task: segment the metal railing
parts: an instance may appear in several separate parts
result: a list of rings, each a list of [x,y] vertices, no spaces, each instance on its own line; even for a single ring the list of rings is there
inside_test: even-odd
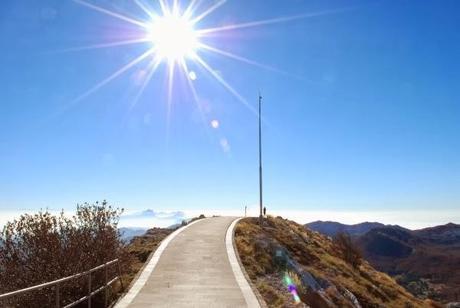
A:
[[[105,307],[108,307],[108,287],[112,285],[117,279],[119,279],[123,290],[123,284],[121,278],[121,273],[118,258],[84,272],[49,282],[34,286],[11,292],[0,295],[0,302],[12,297],[45,288],[54,287],[55,295],[55,305],[57,308],[61,308],[60,287],[61,284],[81,277],[88,276],[88,294],[85,296],[63,307],[64,308],[68,308],[73,307],[85,301],[88,301],[88,307],[91,308],[91,298],[103,290],[105,290],[104,301]],[[104,269],[105,284],[95,290],[92,290],[92,273]],[[115,264],[118,264],[118,275],[109,281],[108,274],[108,267]]]

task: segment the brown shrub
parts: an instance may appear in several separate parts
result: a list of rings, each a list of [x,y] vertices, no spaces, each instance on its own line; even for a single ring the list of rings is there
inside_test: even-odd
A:
[[[46,211],[42,211],[34,215],[23,214],[19,219],[7,223],[0,235],[0,294],[28,287],[58,279],[88,270],[116,258],[120,258],[122,263],[127,261],[127,256],[124,252],[117,229],[118,220],[122,210],[113,208],[104,201],[100,203],[78,205],[75,215],[71,218],[66,217],[63,212],[55,216]],[[6,302],[0,303],[0,306],[33,307],[45,307],[54,306],[54,289],[42,289],[11,298]],[[61,304],[66,304],[86,295],[88,289],[87,277],[66,283],[61,286]],[[92,274],[92,290],[96,289],[102,285],[104,280],[104,270]],[[111,277],[117,274],[116,270],[113,266],[109,272]],[[99,299],[95,298],[94,305],[96,307]]]
[[[343,260],[353,266],[353,268],[358,268],[362,261],[362,254],[360,250],[353,242],[349,234],[343,233],[338,233],[334,238],[333,242],[334,242],[335,246],[340,254]]]

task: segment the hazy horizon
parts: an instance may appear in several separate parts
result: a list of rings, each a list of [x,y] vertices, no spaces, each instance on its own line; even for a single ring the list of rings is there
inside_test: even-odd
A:
[[[274,210],[273,212],[269,210],[268,214],[275,216],[281,216],[301,224],[305,224],[311,222],[319,220],[326,221],[333,221],[345,224],[355,224],[365,222],[378,222],[389,225],[398,225],[412,230],[419,229],[452,223],[460,224],[460,210],[445,211],[429,210],[422,210],[415,213],[411,211],[301,211],[293,211],[289,210],[281,211]],[[203,214],[210,218],[213,215],[244,216],[244,207],[240,210],[225,210],[212,209],[189,211],[183,211],[179,210],[169,211],[156,210],[152,208],[143,208],[145,209],[126,210],[122,216],[119,227],[139,227],[143,228],[162,227],[168,227],[180,222],[184,219],[189,219]],[[11,211],[3,211],[0,217],[0,230],[5,223],[19,217],[22,214],[32,214],[38,212],[37,210],[21,210]],[[147,210],[153,210],[157,213],[163,214],[162,217],[155,216],[151,217],[132,217],[133,214],[139,214]],[[257,217],[258,213],[258,208],[254,206],[248,208],[247,215]],[[70,216],[74,213],[72,210],[64,210],[66,216]],[[61,210],[49,209],[52,214],[58,214]],[[183,213],[178,218],[172,217],[179,213]]]

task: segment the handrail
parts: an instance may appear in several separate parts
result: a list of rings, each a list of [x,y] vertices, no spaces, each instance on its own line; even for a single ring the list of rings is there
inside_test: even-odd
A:
[[[18,290],[3,294],[0,295],[0,301],[7,299],[14,296],[41,289],[54,286],[56,291],[56,307],[60,308],[60,290],[59,286],[63,283],[72,280],[88,275],[88,295],[83,297],[78,300],[71,303],[64,307],[72,307],[88,299],[88,307],[91,307],[91,297],[105,289],[105,305],[107,308],[107,300],[108,296],[107,292],[107,288],[112,284],[118,279],[119,279],[121,283],[121,275],[119,266],[118,268],[118,276],[114,277],[112,280],[108,281],[107,268],[111,265],[119,262],[119,259],[115,259],[83,272],[79,273],[59,279],[49,282]],[[91,274],[96,271],[100,270],[105,268],[105,284],[93,292],[91,289]]]

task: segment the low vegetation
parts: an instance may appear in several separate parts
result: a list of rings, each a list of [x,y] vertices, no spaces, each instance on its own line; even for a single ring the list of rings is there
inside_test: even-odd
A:
[[[387,275],[376,270],[360,257],[359,251],[355,249],[351,241],[345,236],[333,240],[316,232],[307,229],[303,226],[280,217],[268,217],[264,222],[263,227],[259,226],[257,219],[247,218],[240,221],[235,229],[235,242],[242,262],[249,277],[269,307],[300,307],[304,306],[319,307],[440,307],[435,302],[428,300],[423,301],[414,297]]]
[[[360,250],[356,244],[352,240],[351,236],[344,232],[340,232],[334,237],[333,242],[335,246],[337,252],[340,254],[341,258],[356,269],[358,269],[362,262],[362,254]]]
[[[78,205],[74,216],[68,217],[62,212],[56,216],[45,210],[33,215],[26,214],[13,221],[6,224],[0,234],[0,294],[6,293],[52,281],[84,272],[114,259],[119,259],[119,263],[109,268],[108,273],[109,280],[118,275],[122,278],[110,287],[109,302],[113,302],[127,290],[134,279],[164,238],[178,228],[187,225],[185,221],[173,228],[155,228],[147,230],[144,235],[135,237],[128,243],[122,242],[118,228],[118,224],[122,209],[114,208],[105,201],[99,203]],[[0,307],[55,307],[56,301],[54,286],[8,298],[0,303]],[[60,284],[60,305],[64,306],[86,296],[89,288],[88,276]],[[102,270],[93,273],[91,277],[91,287],[93,291],[104,285],[106,273]],[[105,298],[103,291],[92,298],[92,307],[103,307]],[[76,306],[87,307],[87,300]],[[202,219],[204,214],[191,220]]]
[[[111,278],[119,274],[119,270],[129,268],[130,258],[119,239],[117,226],[122,210],[111,206],[105,201],[101,203],[78,205],[75,215],[69,219],[63,212],[56,216],[44,210],[34,215],[26,214],[11,222],[7,223],[0,235],[0,294],[5,293],[55,280],[83,272],[117,258],[120,260],[120,267],[116,266],[109,267],[108,276]],[[54,288],[45,288],[10,298],[4,302],[0,303],[1,307],[46,307],[55,306]],[[86,295],[89,283],[87,276],[64,283],[60,287],[61,299],[60,304],[64,306]],[[105,271],[99,271],[92,274],[92,291],[103,285],[105,281]],[[93,307],[103,306],[103,295],[99,294],[93,298]],[[119,289],[121,285],[115,284],[115,290]]]

